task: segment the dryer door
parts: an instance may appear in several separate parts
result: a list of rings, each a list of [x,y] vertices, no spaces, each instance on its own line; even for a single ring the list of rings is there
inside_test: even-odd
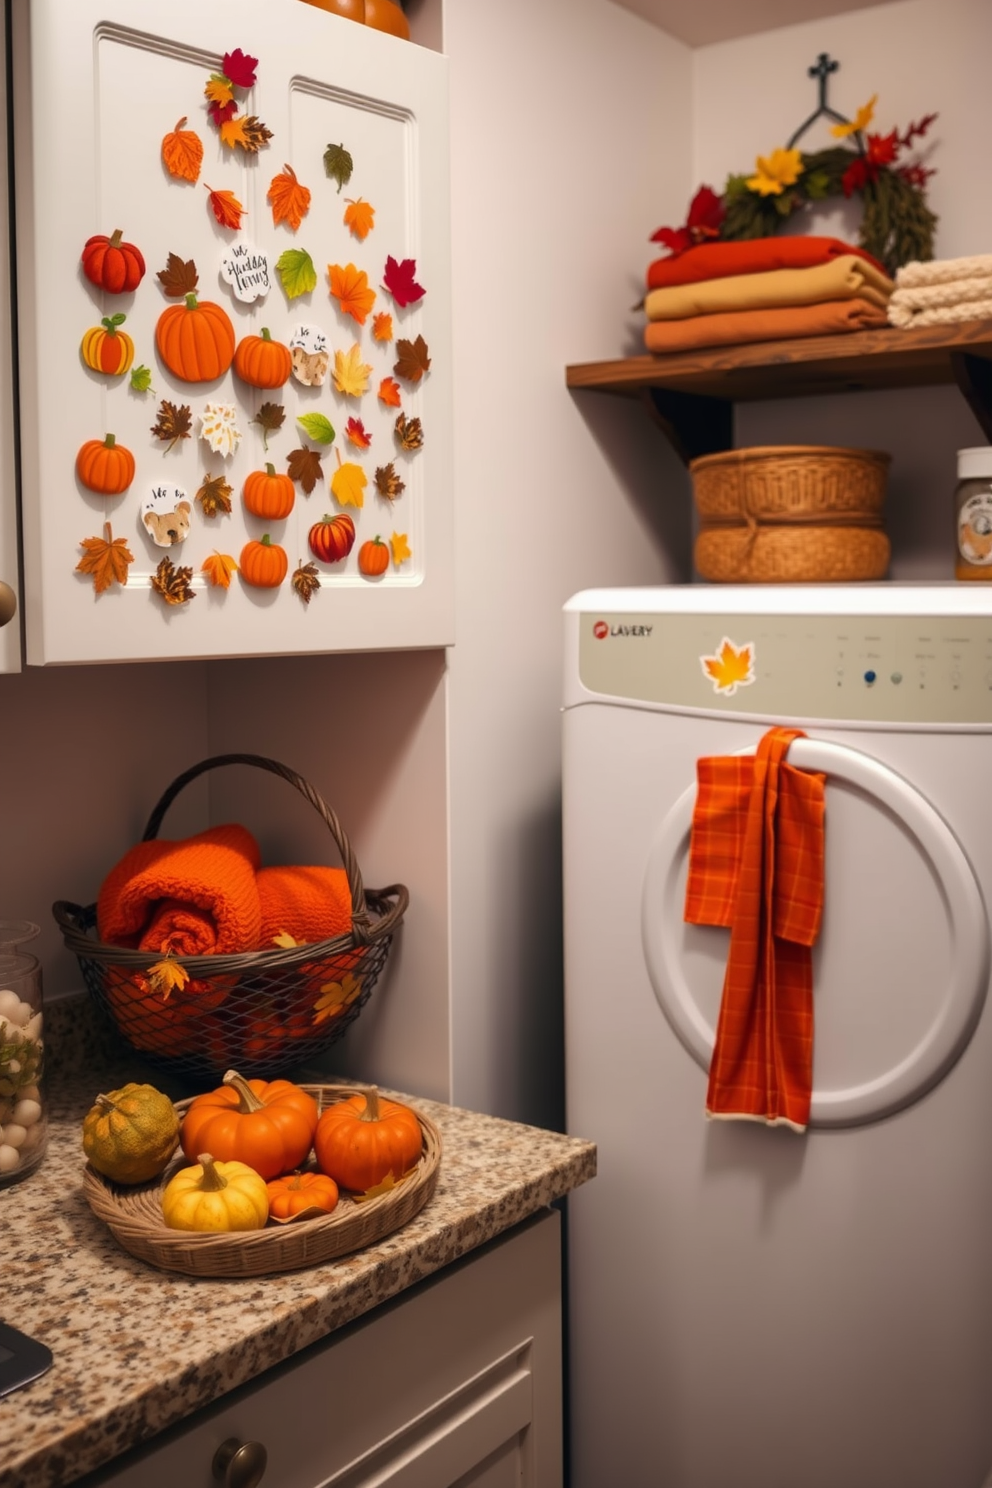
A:
[[[790,745],[789,763],[827,774],[827,869],[824,920],[814,959],[814,1082],[810,1126],[845,1127],[874,1121],[915,1102],[939,1082],[964,1051],[977,1024],[988,990],[990,946],[988,915],[975,873],[957,837],[931,804],[899,774],[862,751],[805,737]],[[643,887],[642,935],[647,969],[660,1006],[683,1046],[704,1069],[709,1069],[730,932],[683,924],[685,876],[696,787],[693,782],[674,803],[651,845]]]

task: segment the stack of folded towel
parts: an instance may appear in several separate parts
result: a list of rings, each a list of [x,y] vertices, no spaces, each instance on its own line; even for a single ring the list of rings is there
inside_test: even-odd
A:
[[[897,270],[894,291],[889,301],[888,318],[892,325],[902,328],[943,324],[992,317],[992,254],[953,259],[910,263]]]
[[[705,243],[649,266],[644,307],[648,320],[643,339],[648,352],[663,353],[821,335],[886,326],[894,284],[878,261],[860,249],[838,239],[812,236],[765,238],[743,241]]]

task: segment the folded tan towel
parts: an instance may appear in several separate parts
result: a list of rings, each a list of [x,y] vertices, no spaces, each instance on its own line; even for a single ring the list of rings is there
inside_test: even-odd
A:
[[[722,278],[651,290],[646,296],[644,308],[649,320],[681,319],[697,315],[820,303],[825,301],[859,298],[884,309],[895,286],[891,280],[866,259],[850,253],[812,267],[788,268]]]
[[[925,261],[913,261],[899,268],[896,273],[895,284],[898,289],[925,286],[972,279],[992,277],[992,253],[951,259]]]
[[[739,311],[698,316],[676,321],[649,321],[644,330],[644,346],[651,353],[668,353],[724,345],[739,345],[776,340],[785,340],[887,327],[886,310],[861,299],[830,301],[815,305]]]

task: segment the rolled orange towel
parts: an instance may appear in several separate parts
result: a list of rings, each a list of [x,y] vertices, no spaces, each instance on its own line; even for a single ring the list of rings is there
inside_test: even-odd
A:
[[[261,860],[258,846],[251,834],[239,824],[225,824],[178,841],[156,839],[135,845],[111,870],[100,888],[97,904],[98,931],[102,942],[168,954],[199,955],[247,951],[258,946],[261,932],[261,913],[256,874]]]
[[[344,869],[321,866],[274,866],[259,869],[256,877],[261,913],[260,949],[270,949],[280,934],[290,934],[298,943],[312,943],[350,933],[352,922],[352,907],[350,887]]]

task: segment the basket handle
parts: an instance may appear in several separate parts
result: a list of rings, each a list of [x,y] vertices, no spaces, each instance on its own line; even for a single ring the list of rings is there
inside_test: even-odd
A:
[[[354,938],[360,942],[368,939],[368,918],[363,879],[348,837],[336,814],[315,789],[298,773],[277,761],[256,754],[233,753],[213,757],[200,761],[175,778],[163,793],[150,814],[141,840],[148,841],[156,838],[164,817],[169,807],[185,786],[209,770],[235,764],[243,764],[260,768],[280,777],[296,788],[322,817],[337,845],[351,891]]]

